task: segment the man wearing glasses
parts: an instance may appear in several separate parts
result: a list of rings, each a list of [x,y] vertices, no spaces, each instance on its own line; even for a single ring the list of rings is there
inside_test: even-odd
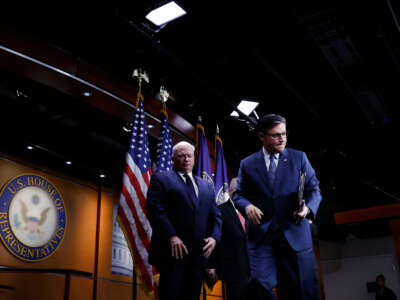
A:
[[[272,289],[278,286],[279,300],[290,298],[294,299],[311,300],[319,298],[315,290],[314,256],[309,221],[305,219],[313,219],[317,212],[321,199],[319,184],[314,171],[304,152],[285,147],[287,142],[286,121],[281,115],[268,114],[261,119],[258,126],[258,136],[263,146],[261,150],[242,160],[239,172],[238,185],[233,197],[234,203],[241,213],[246,216],[249,222],[248,231],[248,247],[252,282],[250,288],[256,299],[276,299]],[[301,174],[305,174],[304,187],[304,194],[299,204],[299,183]],[[286,274],[283,281],[286,286],[279,286],[278,277],[281,270]]]

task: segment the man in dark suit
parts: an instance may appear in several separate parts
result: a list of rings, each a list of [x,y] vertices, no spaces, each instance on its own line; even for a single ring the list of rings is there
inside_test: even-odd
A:
[[[229,192],[230,199],[217,207],[220,209],[222,220],[222,233],[220,242],[217,247],[210,265],[216,268],[207,270],[207,275],[212,278],[218,275],[218,278],[224,280],[226,284],[227,300],[242,300],[246,299],[247,290],[249,275],[249,266],[244,219],[237,211],[232,202],[231,198],[237,184],[237,178],[233,178],[230,183]]]
[[[311,219],[316,215],[321,199],[318,181],[305,153],[294,149],[286,148],[287,135],[286,128],[286,121],[283,117],[276,115],[266,115],[260,120],[258,128],[258,136],[263,145],[261,150],[242,160],[239,172],[238,186],[233,197],[235,205],[249,220],[248,232],[248,245],[251,273],[251,278],[258,299],[275,299],[272,289],[277,286],[277,270],[285,270],[291,281],[290,296],[294,299],[310,300],[318,299],[315,290],[314,258],[310,228],[310,224],[306,217]],[[301,172],[306,174],[303,201],[300,207],[298,197],[299,179]],[[279,300],[285,299],[286,295],[280,296]],[[295,222],[297,217],[300,222]]]
[[[193,176],[192,171],[194,164],[194,146],[186,142],[180,142],[173,147],[173,159],[174,171],[161,172],[152,176],[147,195],[146,207],[150,223],[152,227],[152,235],[149,253],[149,263],[155,266],[160,274],[159,289],[159,300],[199,300],[206,258],[210,256],[220,238],[221,232],[221,220],[219,211],[216,205],[213,186],[201,178]]]
[[[385,282],[385,278],[383,274],[379,274],[376,278],[377,289],[376,292],[376,300],[397,300],[397,298],[395,294],[390,288],[386,287]]]

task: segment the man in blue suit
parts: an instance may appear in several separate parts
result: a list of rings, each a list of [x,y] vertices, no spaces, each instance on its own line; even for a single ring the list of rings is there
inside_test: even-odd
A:
[[[285,147],[287,142],[286,121],[282,116],[270,114],[265,116],[260,120],[258,128],[258,136],[263,145],[261,150],[242,160],[239,172],[238,186],[234,194],[233,199],[236,206],[249,221],[248,231],[248,247],[252,281],[251,290],[260,299],[275,299],[272,289],[277,286],[277,270],[284,270],[287,275],[284,281],[290,288],[281,287],[282,297],[279,293],[279,300],[285,299],[288,290],[292,299],[313,300],[318,298],[315,292],[315,280],[313,247],[309,221],[304,218],[313,219],[317,212],[321,199],[319,183],[305,153]],[[306,174],[303,201],[300,207],[298,198],[299,180],[301,172]],[[297,217],[300,221],[296,222]]]
[[[210,183],[192,174],[194,163],[194,146],[186,142],[180,142],[173,147],[173,158],[174,170],[157,173],[152,176],[147,195],[146,207],[152,230],[152,235],[149,253],[149,263],[155,266],[160,274],[159,289],[159,300],[199,300],[206,260],[211,254],[220,238],[221,232],[221,220],[220,213],[216,205],[213,187]]]

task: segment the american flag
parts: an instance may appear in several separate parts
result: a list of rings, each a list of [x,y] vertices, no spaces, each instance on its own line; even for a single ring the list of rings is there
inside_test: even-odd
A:
[[[123,178],[123,182],[118,211],[118,216],[119,222],[124,232],[132,254],[136,272],[141,277],[143,282],[149,293],[154,293],[156,288],[156,284],[154,280],[155,270],[148,262],[148,253],[152,231],[145,208],[146,197],[151,175],[151,164],[145,120],[144,106],[142,99],[139,99],[134,119],[130,144],[126,157],[126,164]]]
[[[169,171],[172,167],[172,143],[168,121],[168,117],[166,111],[165,104],[164,102],[163,107],[161,114],[161,134],[160,134],[157,152],[157,163],[156,172]]]

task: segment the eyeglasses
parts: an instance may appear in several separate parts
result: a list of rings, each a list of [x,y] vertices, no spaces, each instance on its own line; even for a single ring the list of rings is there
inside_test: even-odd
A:
[[[193,156],[193,154],[179,154],[175,156],[178,158],[181,159],[191,159]]]
[[[281,139],[287,138],[288,134],[287,132],[282,132],[284,133],[280,133],[270,134],[266,133],[266,135],[270,136],[272,139],[276,139],[283,138]]]

